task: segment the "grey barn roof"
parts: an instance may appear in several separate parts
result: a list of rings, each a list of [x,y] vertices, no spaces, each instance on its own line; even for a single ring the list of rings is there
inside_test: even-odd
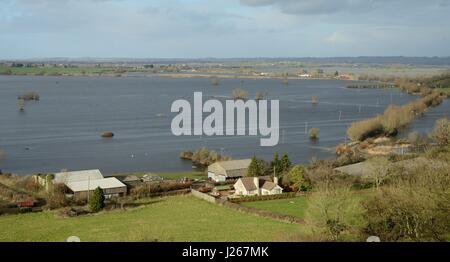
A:
[[[239,160],[222,161],[214,163],[209,166],[208,167],[208,171],[214,173],[218,175],[222,175],[228,177],[241,177],[246,175],[247,171],[248,168],[251,162],[251,159],[243,159]]]
[[[93,170],[71,171],[55,173],[53,183],[64,183],[64,184],[72,182],[84,181],[91,180],[91,181],[104,178],[100,171],[101,170],[95,169]]]

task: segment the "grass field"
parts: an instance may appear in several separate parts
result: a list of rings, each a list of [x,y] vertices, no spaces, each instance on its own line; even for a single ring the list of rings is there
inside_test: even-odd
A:
[[[264,201],[248,202],[242,203],[242,205],[252,207],[277,213],[287,215],[297,216],[298,217],[303,218],[308,205],[308,199],[305,195],[300,197],[286,199],[270,200]]]
[[[178,196],[156,200],[143,207],[124,211],[120,210],[105,212],[94,215],[90,215],[71,218],[61,218],[52,212],[48,212],[14,215],[0,217],[0,241],[65,241],[68,236],[76,235],[80,237],[82,241],[155,241],[210,241],[283,241],[285,236],[295,234],[303,235],[304,228],[298,225],[284,223],[240,212],[208,203],[190,196]]]
[[[306,211],[308,207],[308,196],[300,196],[300,197],[284,199],[272,200],[263,201],[247,202],[241,203],[241,205],[252,207],[277,213],[281,214],[294,216],[304,218]],[[355,190],[351,196],[361,201],[366,199],[374,195],[375,191],[371,189],[367,189],[363,190]]]

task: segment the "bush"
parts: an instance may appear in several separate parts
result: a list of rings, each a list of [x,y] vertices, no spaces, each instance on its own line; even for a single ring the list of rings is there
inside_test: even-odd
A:
[[[105,202],[104,204],[105,198],[103,191],[100,187],[97,187],[94,191],[93,195],[89,198],[89,202],[88,202],[90,210],[93,212],[97,212],[101,210],[105,207]]]
[[[320,131],[320,129],[318,128],[311,128],[309,131],[309,135],[310,139],[314,140],[318,139],[318,135]]]
[[[183,183],[172,181],[168,182],[154,182],[144,183],[137,186],[131,189],[131,195],[138,198],[149,197],[158,194],[176,190],[187,189],[191,187],[192,183]]]
[[[383,127],[381,123],[381,118],[382,117],[378,116],[376,117],[356,122],[353,122],[350,126],[347,131],[347,133],[351,140],[356,141],[362,141],[366,139],[366,138],[373,137],[379,135],[383,133]]]
[[[281,177],[281,184],[284,188],[288,188],[292,191],[307,191],[311,189],[311,185],[309,181],[306,177],[306,172],[305,168],[299,165],[296,165],[288,172]]]
[[[271,195],[250,196],[244,196],[237,198],[230,199],[230,202],[234,203],[253,202],[258,201],[273,200],[282,199],[293,198],[297,196],[297,193],[293,192],[289,192],[291,193],[286,193]]]
[[[447,118],[442,118],[437,120],[434,128],[431,133],[431,138],[440,146],[446,146],[450,145],[450,120]]]
[[[191,160],[195,165],[202,166],[207,166],[218,161],[224,161],[231,160],[231,158],[230,157],[218,154],[215,150],[209,150],[205,147],[201,147],[193,152],[191,156],[191,152],[187,152],[187,151],[181,153],[180,157],[187,157],[184,159],[191,159]]]
[[[70,202],[66,197],[65,190],[65,186],[61,184],[55,184],[50,190],[47,194],[46,201],[47,199],[47,207],[50,209],[55,209],[67,206],[71,203]]]
[[[40,95],[36,92],[30,91],[32,92],[26,92],[23,94],[19,96],[18,97],[19,100],[22,99],[26,101],[33,100],[39,101],[38,100],[40,99]]]
[[[448,219],[450,216],[450,203],[449,199],[450,189],[450,178],[448,175],[448,164],[444,166],[432,163],[427,166],[422,166],[395,178],[389,186],[384,186],[378,194],[372,199],[368,200],[364,203],[365,210],[365,216],[368,223],[366,230],[368,234],[379,236],[384,241],[447,241],[450,230],[450,223]]]
[[[427,107],[437,106],[442,102],[443,98],[439,93],[434,92],[414,102],[413,102],[400,106],[389,106],[385,111],[383,115],[379,115],[375,117],[352,123],[347,131],[348,136],[354,141],[362,141],[368,138],[375,137],[380,135],[393,136],[397,135],[399,129],[407,125],[416,117],[422,115],[427,109]]]
[[[232,91],[232,95],[235,100],[246,100],[248,97],[248,92],[242,89],[238,88],[237,88]]]
[[[193,152],[189,151],[184,151],[180,153],[180,157],[181,159],[192,160]]]
[[[263,92],[257,92],[256,95],[255,99],[257,100],[261,100],[264,99],[265,95]]]
[[[349,185],[323,184],[319,184],[309,198],[309,203],[305,218],[306,223],[310,225],[315,233],[319,233],[326,240],[336,241],[345,240],[348,235],[359,235],[360,229],[364,227],[363,213],[363,209],[358,199],[353,196]]]

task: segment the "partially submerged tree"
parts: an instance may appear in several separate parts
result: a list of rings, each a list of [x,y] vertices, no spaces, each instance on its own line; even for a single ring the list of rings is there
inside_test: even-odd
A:
[[[240,88],[237,88],[232,91],[232,95],[235,100],[246,100],[248,97],[248,92]]]
[[[310,139],[314,140],[318,139],[318,137],[320,130],[319,128],[311,128],[309,131],[309,135]]]
[[[19,111],[23,112],[25,109],[25,100],[23,99],[18,99],[18,105]]]
[[[264,99],[265,95],[264,92],[260,92],[260,91],[256,93],[256,97],[255,98],[256,100],[260,100]]]

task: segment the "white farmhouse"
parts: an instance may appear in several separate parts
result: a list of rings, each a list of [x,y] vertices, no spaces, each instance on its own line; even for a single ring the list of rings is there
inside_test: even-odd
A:
[[[270,176],[265,176],[261,177],[244,177],[239,179],[234,185],[235,191],[235,195],[268,195],[281,194],[283,190],[278,184],[278,178],[274,176],[273,181]]]

